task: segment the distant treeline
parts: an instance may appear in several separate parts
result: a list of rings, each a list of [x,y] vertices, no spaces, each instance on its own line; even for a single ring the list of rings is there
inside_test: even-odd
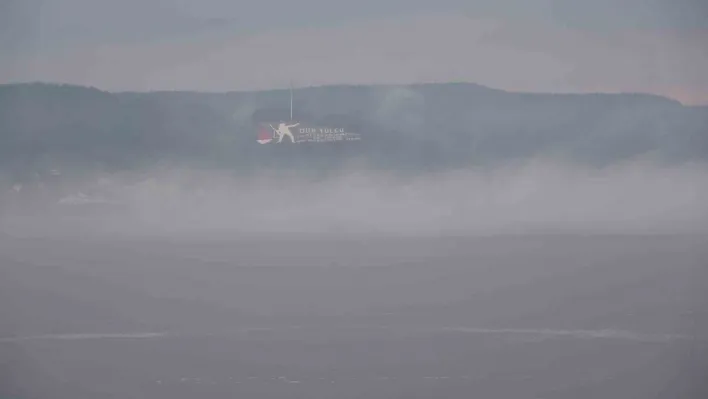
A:
[[[331,169],[352,163],[374,168],[420,170],[500,163],[542,155],[547,155],[585,163],[605,164],[647,154],[672,162],[708,158],[708,107],[685,107],[676,101],[657,96],[636,94],[585,94],[581,95],[512,93],[464,83],[399,86],[333,86],[297,89],[294,93],[294,118],[356,130],[363,135],[362,141],[330,144],[260,145],[256,142],[256,123],[267,120],[290,120],[288,90],[218,93],[177,92],[113,93],[85,87],[35,83],[0,85],[0,169],[17,174],[57,168],[96,168],[106,170],[137,169],[159,162],[173,162],[229,168],[246,173],[261,168],[284,168]]]

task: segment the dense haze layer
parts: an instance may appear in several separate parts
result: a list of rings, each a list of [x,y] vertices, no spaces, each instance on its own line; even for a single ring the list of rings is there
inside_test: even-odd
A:
[[[525,1],[535,17],[516,17],[518,0],[494,8],[490,0],[438,0],[367,0],[342,4],[322,0],[208,1],[125,0],[112,6],[100,0],[0,0],[0,86],[0,399],[147,398],[151,399],[398,398],[705,398],[708,344],[708,106],[706,34],[697,0],[639,0],[587,2]],[[296,140],[316,130],[318,140]],[[298,132],[274,129],[282,121]],[[336,128],[344,140],[330,141]]]
[[[295,172],[234,177],[232,172],[198,169],[155,170],[150,173],[133,174],[121,173],[65,183],[64,190],[72,193],[51,204],[35,201],[25,192],[25,200],[19,201],[21,191],[4,206],[2,228],[8,234],[33,231],[37,233],[78,232],[135,234],[194,233],[314,233],[449,234],[482,234],[566,231],[654,233],[705,231],[708,226],[708,166],[702,163],[667,166],[645,161],[634,161],[603,168],[594,168],[544,160],[535,160],[526,163],[475,169],[471,168],[407,176],[356,169],[324,177]]]
[[[0,206],[3,232],[120,232],[126,234],[202,233],[290,233],[487,234],[554,230],[657,232],[704,230],[707,226],[708,180],[708,108],[688,107],[667,98],[637,94],[556,95],[506,92],[472,84],[455,83],[400,86],[336,86],[295,89],[294,120],[325,126],[338,126],[361,133],[360,142],[257,144],[258,123],[289,119],[288,91],[213,93],[111,93],[84,87],[38,84],[0,85]]]

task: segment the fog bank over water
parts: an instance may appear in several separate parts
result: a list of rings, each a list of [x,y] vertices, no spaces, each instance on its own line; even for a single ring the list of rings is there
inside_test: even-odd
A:
[[[688,163],[667,166],[640,160],[620,163],[602,168],[587,167],[545,159],[536,159],[526,163],[482,168],[470,168],[402,177],[384,172],[353,169],[325,177],[296,172],[261,174],[238,178],[224,171],[188,168],[157,170],[132,175],[125,173],[67,182],[64,187],[67,194],[56,203],[49,204],[26,197],[20,201],[18,193],[12,191],[2,208],[1,232],[12,235],[96,234],[108,233],[132,236],[176,234],[285,234],[294,233],[426,235],[445,234],[491,234],[540,232],[655,233],[707,232],[708,226],[708,164]]]

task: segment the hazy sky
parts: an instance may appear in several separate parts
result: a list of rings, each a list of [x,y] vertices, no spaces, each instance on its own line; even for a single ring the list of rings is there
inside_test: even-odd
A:
[[[708,103],[708,5],[704,0],[353,0],[347,1],[325,0],[1,0],[0,5],[0,82],[49,81],[90,85],[109,90],[185,89],[219,91],[282,87],[291,79],[299,86],[335,83],[400,83],[442,81],[467,81],[509,90],[562,92],[611,91],[649,92],[666,95],[687,103]]]

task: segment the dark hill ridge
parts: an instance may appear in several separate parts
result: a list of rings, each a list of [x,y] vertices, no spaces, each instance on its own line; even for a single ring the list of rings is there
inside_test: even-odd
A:
[[[112,93],[81,86],[30,83],[0,85],[0,168],[18,170],[66,165],[101,167],[109,169],[136,168],[158,161],[169,161],[207,164],[247,171],[257,168],[274,167],[333,168],[355,158],[376,167],[415,170],[502,162],[542,155],[549,155],[596,164],[606,164],[645,154],[651,154],[670,161],[705,160],[708,155],[708,108],[683,106],[679,102],[659,96],[643,94],[544,94],[507,92],[469,83],[421,84],[402,86],[327,86],[296,89],[294,95],[295,118],[316,123],[341,124],[360,131],[364,139],[358,143],[313,144],[294,147],[257,145],[255,123],[260,120],[289,119],[289,96],[287,90],[214,93],[186,92]]]

